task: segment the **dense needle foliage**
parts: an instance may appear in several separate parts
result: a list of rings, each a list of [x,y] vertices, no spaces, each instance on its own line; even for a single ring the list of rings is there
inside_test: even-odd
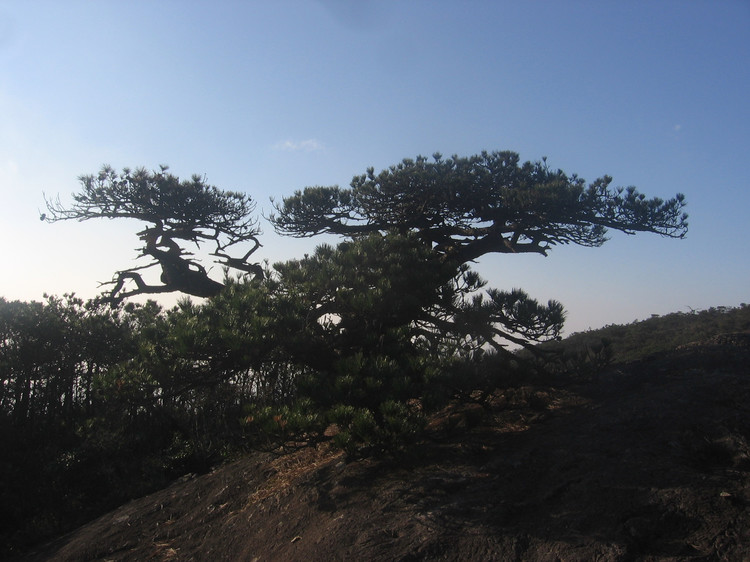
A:
[[[79,178],[82,189],[73,195],[73,204],[65,205],[59,200],[45,199],[47,211],[40,218],[51,223],[68,220],[115,219],[129,219],[147,223],[147,227],[137,234],[143,243],[139,257],[151,259],[149,263],[116,272],[112,281],[103,284],[114,286],[100,300],[116,305],[126,298],[141,294],[153,294],[177,291],[199,297],[215,296],[224,285],[209,276],[207,270],[184,246],[199,248],[204,243],[214,248],[212,253],[225,268],[238,270],[256,276],[262,275],[260,264],[248,262],[249,257],[260,247],[258,223],[252,215],[256,204],[244,193],[220,190],[198,175],[193,175],[190,180],[182,180],[169,172],[166,166],[152,172],[142,168],[133,170],[126,168],[120,173],[105,165],[98,174],[84,175]],[[147,284],[140,272],[153,267],[161,268],[160,285]],[[252,245],[241,258],[227,254],[232,247],[248,242]]]
[[[559,339],[565,316],[560,302],[539,303],[521,289],[490,289],[470,265],[484,254],[534,252],[546,255],[556,244],[602,245],[607,229],[683,237],[687,228],[683,197],[647,199],[634,188],[612,188],[606,176],[587,185],[582,179],[548,167],[545,161],[521,163],[515,153],[501,152],[462,157],[407,160],[380,173],[371,170],[353,180],[350,189],[309,187],[282,201],[271,221],[279,232],[297,237],[327,232],[343,236],[339,245],[321,245],[309,255],[263,268],[247,261],[260,245],[250,197],[210,186],[198,175],[184,182],[166,171],[104,169],[97,175],[85,176],[71,206],[48,200],[46,221],[130,218],[144,222],[142,255],[152,263],[118,272],[104,297],[87,303],[71,295],[28,303],[0,300],[0,432],[5,454],[0,461],[0,539],[15,545],[66,529],[99,511],[148,491],[185,472],[198,472],[248,447],[275,448],[332,439],[352,456],[394,451],[419,438],[428,416],[454,398],[480,399],[498,385],[498,377],[521,368],[516,350]],[[199,304],[186,300],[167,312],[154,302],[122,304],[128,295],[174,291],[209,298]],[[217,281],[183,245],[206,243],[228,271]],[[162,286],[147,285],[138,271],[160,266]],[[251,245],[243,257],[231,257],[226,250],[242,243]]]

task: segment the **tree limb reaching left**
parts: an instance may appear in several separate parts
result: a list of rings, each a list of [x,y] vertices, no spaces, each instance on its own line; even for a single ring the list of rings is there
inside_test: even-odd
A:
[[[138,256],[152,259],[148,264],[117,271],[112,280],[101,284],[113,286],[101,299],[116,306],[125,298],[141,294],[156,294],[176,291],[199,297],[214,296],[223,288],[223,284],[210,278],[207,271],[183,246],[189,244],[199,248],[203,243],[215,246],[212,255],[222,259],[219,264],[262,278],[263,270],[259,264],[247,261],[261,245],[258,239],[260,233],[256,219],[252,216],[256,204],[247,194],[221,190],[206,183],[205,178],[194,174],[190,180],[181,180],[162,165],[158,171],[125,168],[119,173],[109,166],[104,166],[97,174],[78,177],[83,190],[73,194],[73,204],[65,206],[58,198],[50,199],[45,196],[46,210],[39,218],[50,223],[66,220],[112,219],[127,218],[145,222],[148,226],[137,234],[143,243]],[[162,285],[148,285],[138,271],[160,266]],[[232,257],[228,252],[231,248],[247,242],[253,246],[240,257]]]

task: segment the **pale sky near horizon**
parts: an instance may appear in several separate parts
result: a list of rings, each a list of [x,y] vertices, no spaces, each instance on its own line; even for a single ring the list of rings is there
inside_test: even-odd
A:
[[[673,312],[750,302],[750,275],[748,155],[750,147],[750,11],[749,1],[408,1],[78,1],[0,0],[0,297],[41,301],[43,292],[93,297],[116,270],[134,266],[140,226],[127,221],[45,224],[38,220],[45,193],[69,202],[80,174],[96,172],[105,162],[116,168],[167,165],[177,176],[203,175],[218,188],[248,192],[257,202],[258,215],[271,212],[270,197],[278,199],[308,185],[346,185],[370,166],[378,170],[420,154],[469,155],[485,150],[515,150],[524,161],[547,157],[550,165],[591,180],[608,173],[619,186],[636,185],[645,195],[668,198],[680,191],[687,196],[690,230],[685,240],[616,233],[602,248],[556,247],[548,257],[488,255],[476,267],[492,287],[522,287],[539,300],[560,299],[568,311],[567,333]],[[323,239],[281,239],[263,218],[260,257],[274,262],[310,252]]]

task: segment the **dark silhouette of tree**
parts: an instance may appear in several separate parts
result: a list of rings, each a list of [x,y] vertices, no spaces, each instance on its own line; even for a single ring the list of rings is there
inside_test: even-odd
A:
[[[73,196],[74,203],[68,207],[57,200],[45,199],[47,212],[41,215],[41,220],[52,223],[63,220],[75,220],[131,218],[146,222],[149,226],[137,234],[144,243],[139,257],[151,257],[151,263],[116,272],[112,280],[102,285],[114,285],[104,299],[114,305],[133,295],[172,292],[177,291],[200,297],[209,297],[217,294],[223,287],[221,283],[210,278],[206,270],[183,246],[187,243],[200,247],[201,243],[210,243],[219,264],[259,277],[263,276],[261,265],[247,261],[259,247],[257,221],[251,217],[256,204],[246,194],[220,190],[206,183],[205,178],[195,175],[189,180],[182,181],[164,166],[154,173],[142,168],[132,171],[126,167],[120,174],[105,165],[97,175],[84,175],[79,178],[83,189]],[[161,267],[161,285],[148,285],[139,272],[154,266]],[[240,258],[229,256],[228,248],[249,241],[253,246]]]
[[[534,344],[559,339],[566,313],[558,301],[539,303],[522,290],[484,289],[485,283],[469,264],[489,253],[537,253],[545,256],[556,245],[571,243],[594,248],[605,243],[608,228],[628,233],[650,232],[673,238],[683,238],[688,230],[684,198],[680,193],[670,200],[648,199],[634,188],[611,188],[612,177],[604,176],[589,184],[577,176],[549,168],[546,161],[521,163],[517,154],[510,152],[484,152],[476,156],[406,160],[377,174],[372,169],[352,180],[350,188],[308,187],[277,204],[270,220],[279,233],[299,237],[328,233],[348,238],[335,249],[321,245],[313,256],[274,266],[289,295],[303,295],[310,300],[308,317],[323,328],[324,336],[311,357],[301,356],[302,345],[288,352],[313,373],[311,386],[300,379],[300,392],[312,398],[313,403],[333,408],[329,414],[341,427],[358,425],[345,416],[338,418],[333,412],[338,406],[368,413],[374,426],[385,428],[391,402],[407,408],[410,399],[422,398],[436,388],[454,360],[479,358],[489,347],[509,361],[518,357],[507,349],[508,345],[535,350]]]
[[[81,299],[69,294],[62,297],[46,296],[44,302],[9,301],[0,296],[0,451],[0,559],[18,558],[18,549],[53,538],[129,500],[158,489],[187,472],[201,472],[232,447],[242,446],[240,420],[243,404],[255,399],[253,382],[237,368],[223,379],[215,372],[210,380],[202,380],[200,360],[189,347],[176,347],[173,342],[183,343],[175,332],[198,328],[194,312],[198,307],[187,301],[167,312],[152,300],[142,304],[131,302],[119,307]],[[263,284],[243,283],[248,288]]]
[[[596,248],[605,242],[608,228],[628,233],[649,232],[680,239],[687,231],[684,196],[680,194],[666,201],[658,198],[648,199],[634,188],[610,188],[612,177],[604,176],[587,185],[582,178],[549,168],[546,161],[520,163],[518,154],[511,152],[483,152],[476,156],[443,158],[435,153],[433,162],[421,156],[414,160],[408,159],[377,174],[370,167],[365,175],[355,176],[349,189],[335,187],[308,187],[276,205],[276,213],[269,218],[278,232],[299,238],[327,232],[352,237],[374,232],[415,232],[438,253],[457,263],[466,263],[488,253],[538,253],[545,256],[554,245],[572,243]]]

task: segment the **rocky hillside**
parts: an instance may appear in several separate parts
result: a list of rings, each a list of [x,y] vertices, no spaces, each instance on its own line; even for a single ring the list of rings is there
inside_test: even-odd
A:
[[[256,453],[199,477],[188,475],[164,490],[129,503],[23,558],[27,560],[85,561],[90,560],[280,560],[750,560],[750,333],[740,333],[713,338],[615,366],[596,376],[584,379],[562,376],[497,391],[490,407],[453,405],[432,421],[428,439],[396,458],[347,462],[341,453],[324,445],[297,449],[284,454]]]

